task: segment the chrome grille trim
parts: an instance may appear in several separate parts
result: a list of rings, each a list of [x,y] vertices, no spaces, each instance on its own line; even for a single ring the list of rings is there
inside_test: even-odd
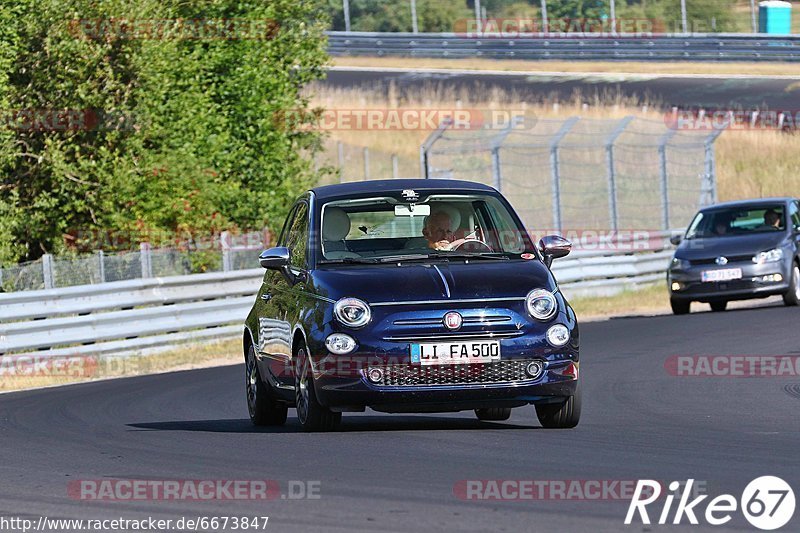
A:
[[[512,317],[508,316],[492,315],[494,316],[489,316],[463,317],[463,324],[487,324],[512,321]],[[393,322],[394,325],[402,326],[425,325],[440,325],[444,322],[442,317],[436,318],[412,319],[400,319]]]
[[[447,299],[431,300],[409,301],[374,302],[370,302],[369,305],[374,306],[412,305],[444,305],[468,303],[473,304],[483,304],[486,302],[499,302],[524,301],[526,297],[509,297],[507,298],[494,298],[472,299]]]
[[[369,368],[381,368],[383,372],[383,380],[376,386],[391,387],[405,387],[462,385],[503,384],[515,385],[519,384],[534,383],[541,380],[543,375],[533,379],[526,374],[525,368],[533,359],[527,360],[509,360],[483,364],[419,366],[415,365],[374,365]]]
[[[415,334],[389,336],[382,338],[387,341],[399,341],[406,342],[411,341],[436,340],[457,341],[461,339],[483,338],[487,339],[516,337],[524,334],[525,332],[518,330],[506,331],[496,332],[484,331],[471,333],[455,332],[445,332],[425,335]]]

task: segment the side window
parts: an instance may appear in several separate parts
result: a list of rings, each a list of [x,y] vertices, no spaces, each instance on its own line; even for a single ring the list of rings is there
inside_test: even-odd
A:
[[[294,217],[289,228],[288,228],[285,246],[291,250],[291,266],[298,269],[306,269],[306,255],[308,240],[308,209],[307,204],[301,202],[295,210]]]
[[[790,215],[793,227],[796,228],[800,228],[800,205],[797,201],[790,203]]]
[[[287,239],[292,222],[295,214],[297,210],[297,206],[294,206],[289,212],[286,218],[277,242],[277,246],[286,246]]]

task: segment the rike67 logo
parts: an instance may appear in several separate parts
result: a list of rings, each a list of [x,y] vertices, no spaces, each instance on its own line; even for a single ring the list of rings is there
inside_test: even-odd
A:
[[[789,484],[780,478],[772,476],[763,476],[753,480],[747,485],[738,501],[733,495],[725,494],[717,496],[706,503],[704,513],[701,504],[709,495],[700,495],[690,500],[694,480],[690,479],[684,484],[675,480],[668,485],[669,492],[663,500],[663,506],[657,520],[657,524],[664,525],[670,522],[670,514],[672,524],[682,524],[684,519],[693,525],[699,525],[698,514],[708,524],[716,526],[728,523],[739,508],[749,524],[761,530],[774,530],[782,527],[790,521],[795,511],[795,495]],[[651,524],[648,506],[659,500],[662,495],[662,485],[656,480],[638,480],[624,523],[630,525],[637,513],[642,524]],[[678,502],[673,515],[672,506],[677,496]],[[658,511],[652,507],[650,511]],[[682,493],[678,493],[682,486]]]

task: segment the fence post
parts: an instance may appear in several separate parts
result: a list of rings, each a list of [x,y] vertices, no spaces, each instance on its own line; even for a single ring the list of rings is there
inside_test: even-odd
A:
[[[392,177],[393,179],[397,179],[399,175],[399,166],[398,157],[396,154],[392,154],[391,158],[392,164]]]
[[[233,270],[232,267],[230,239],[230,235],[228,231],[224,231],[220,233],[220,245],[222,253],[222,261],[223,271],[226,272]]]
[[[434,143],[438,141],[444,134],[448,127],[452,124],[452,120],[446,117],[439,125],[437,129],[433,132],[429,136],[420,147],[420,169],[421,177],[428,178],[430,177],[430,169],[428,153]]]
[[[140,258],[142,278],[152,278],[151,250],[150,244],[146,242],[142,242],[140,245]]]
[[[104,283],[106,280],[105,273],[104,258],[104,254],[103,250],[97,250],[98,264],[98,277],[99,283]]]
[[[559,130],[552,139],[550,145],[550,160],[552,184],[553,222],[555,231],[561,232],[562,228],[561,199],[559,167],[558,156],[559,144],[563,138],[567,135],[570,130],[580,119],[580,117],[571,117],[562,124]]]
[[[350,13],[349,4],[349,0],[343,0],[343,8],[345,27],[345,32],[351,32]]]
[[[705,161],[705,173],[702,186],[701,185],[700,206],[710,205],[717,202],[716,171],[714,144],[716,140],[729,125],[729,122],[725,122],[722,127],[714,130],[704,141]]]
[[[418,25],[416,5],[416,0],[410,0],[411,13],[412,19],[412,33],[418,33]]]
[[[623,132],[629,123],[633,120],[634,116],[627,116],[619,122],[606,140],[605,146],[606,152],[607,173],[609,192],[609,213],[611,230],[615,232],[618,230],[617,186],[616,181],[614,155],[613,151],[614,145],[617,139]]]
[[[500,162],[499,153],[499,147],[495,146],[491,151],[492,159],[492,169],[493,185],[496,190],[501,191],[502,185],[502,178]]]
[[[50,289],[54,288],[54,275],[52,261],[52,254],[44,254],[42,258],[43,280],[45,289]]]
[[[340,183],[344,181],[344,152],[343,145],[342,141],[337,141],[337,153],[339,173]]]
[[[662,229],[666,231],[670,229],[669,191],[668,174],[666,151],[669,140],[677,133],[677,129],[672,129],[661,137],[658,147],[659,156],[660,182],[662,202]]]
[[[370,172],[369,151],[368,147],[364,147],[363,150],[364,175],[364,180],[366,181],[370,179]]]

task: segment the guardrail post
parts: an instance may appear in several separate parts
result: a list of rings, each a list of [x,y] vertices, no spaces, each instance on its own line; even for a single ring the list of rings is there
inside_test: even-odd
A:
[[[50,289],[54,288],[54,277],[52,261],[52,254],[45,254],[42,256],[42,260],[43,280],[45,289]]]
[[[149,243],[143,241],[140,245],[140,253],[141,275],[142,278],[152,278],[151,248]]]
[[[561,197],[560,188],[560,180],[558,154],[559,144],[572,128],[580,119],[580,117],[571,117],[564,122],[559,130],[552,139],[550,145],[550,160],[552,184],[553,220],[554,229],[558,232],[562,231]]]
[[[230,235],[228,231],[224,231],[220,233],[220,245],[222,253],[222,261],[223,271],[226,272],[233,270],[232,265]]]
[[[608,137],[605,144],[608,182],[609,192],[609,213],[611,230],[616,232],[618,228],[617,188],[615,170],[614,152],[613,154],[614,143],[634,117],[632,116],[627,116],[620,121]]]
[[[396,154],[392,154],[391,158],[392,164],[392,177],[393,179],[397,179],[399,175],[399,166],[398,157]]]
[[[365,181],[370,179],[370,168],[369,151],[368,147],[363,147],[364,176]]]
[[[99,283],[104,283],[106,280],[105,275],[104,254],[103,250],[97,250],[98,266],[98,279]]]
[[[659,156],[660,180],[662,203],[662,229],[668,231],[670,227],[669,194],[668,173],[666,153],[667,145],[670,139],[677,133],[677,129],[672,129],[661,137],[658,147]]]

